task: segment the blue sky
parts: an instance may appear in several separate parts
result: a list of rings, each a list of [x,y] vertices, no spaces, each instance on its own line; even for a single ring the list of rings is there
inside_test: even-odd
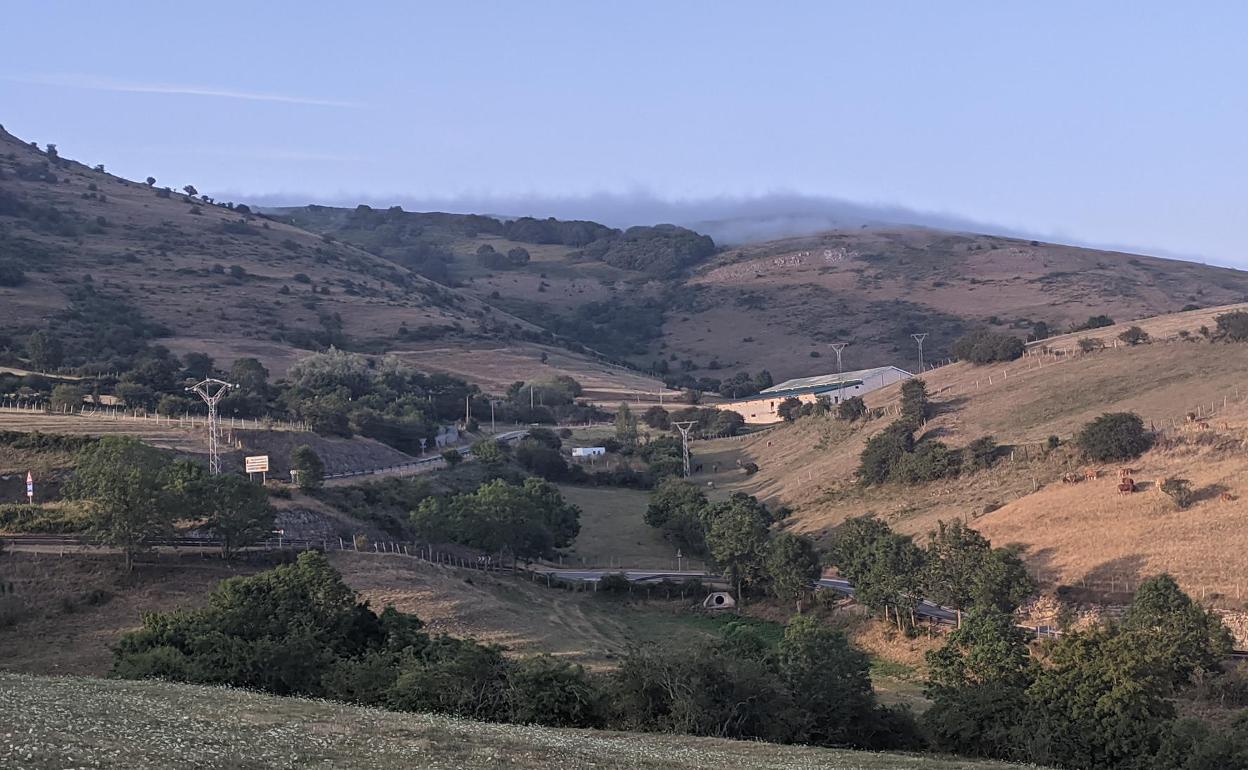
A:
[[[173,187],[189,183],[220,198],[491,208],[499,214],[559,214],[583,196],[608,221],[639,215],[621,204],[641,201],[719,202],[778,196],[901,206],[1079,243],[1114,244],[1248,267],[1248,45],[1248,5],[1240,3],[1082,2],[541,2],[38,3],[11,0],[5,4],[6,43],[0,53],[0,124],[25,139],[58,143],[62,153],[138,179],[150,174]]]

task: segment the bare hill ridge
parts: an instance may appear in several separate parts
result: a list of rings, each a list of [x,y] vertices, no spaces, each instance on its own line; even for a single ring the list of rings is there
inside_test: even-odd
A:
[[[1081,353],[1075,341],[1080,336],[1102,337],[1113,344],[1115,328],[1037,342],[1030,355],[1006,365],[978,366],[957,362],[924,375],[937,412],[920,432],[956,448],[988,434],[1007,447],[1005,457],[991,470],[918,486],[887,485],[862,489],[852,481],[865,440],[891,422],[891,417],[849,426],[830,419],[805,418],[740,442],[708,442],[698,460],[734,470],[737,459],[756,462],[761,470],[751,478],[724,471],[715,481],[795,507],[792,526],[803,531],[825,534],[848,517],[875,511],[905,533],[925,534],[941,519],[967,519],[997,542],[1026,545],[1030,567],[1052,584],[1081,585],[1090,582],[1105,589],[1163,571],[1174,573],[1189,591],[1237,606],[1248,597],[1248,587],[1238,577],[1248,573],[1248,552],[1238,535],[1248,504],[1248,385],[1248,345],[1207,341],[1197,331],[1222,311],[1248,307],[1241,305],[1156,317],[1138,323],[1154,337],[1152,343]],[[1045,451],[1048,435],[1067,440],[1087,421],[1111,411],[1134,411],[1163,435],[1157,446],[1130,464],[1141,491],[1131,495],[1117,494],[1118,464],[1100,465],[1101,479],[1073,484],[1062,484],[1063,475],[1093,468],[1068,447]],[[1191,508],[1180,510],[1156,488],[1158,478],[1189,479],[1196,498]],[[893,385],[866,398],[871,407],[895,405],[898,387]],[[1198,412],[1209,428],[1187,423],[1186,415]]]

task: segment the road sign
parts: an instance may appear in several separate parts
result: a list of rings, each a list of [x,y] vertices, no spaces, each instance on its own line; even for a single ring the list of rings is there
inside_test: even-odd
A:
[[[249,456],[245,458],[245,469],[247,473],[267,473],[269,470],[269,455],[261,456]]]
[[[26,479],[26,491],[29,502],[33,503],[34,488],[33,475],[29,470]]]

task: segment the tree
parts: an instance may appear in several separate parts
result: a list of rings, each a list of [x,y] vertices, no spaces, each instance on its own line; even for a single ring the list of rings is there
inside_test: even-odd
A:
[[[1019,627],[1012,614],[989,607],[972,611],[954,632],[949,634],[943,647],[927,653],[929,692],[937,694],[947,690],[987,684],[1008,685],[1014,687],[1025,687],[1030,681],[1030,659],[1028,649],[1029,636],[1027,631]]]
[[[666,430],[670,428],[670,417],[669,413],[663,406],[657,405],[653,405],[643,413],[642,420],[650,427],[657,430]]]
[[[871,515],[849,519],[835,531],[829,557],[840,573],[854,585],[856,599],[866,606],[887,612],[890,607],[896,611],[896,623],[899,628],[904,627],[903,615],[912,611],[921,599],[925,554],[910,538],[893,532],[888,525]]]
[[[510,453],[507,445],[495,439],[485,438],[474,443],[471,448],[471,454],[479,461],[487,465],[497,465],[505,462]]]
[[[47,371],[55,369],[63,364],[64,352],[61,340],[50,332],[44,331],[36,331],[29,336],[26,343],[27,355],[33,368],[43,371]]]
[[[201,512],[206,518],[206,526],[222,540],[222,556],[227,560],[232,559],[239,549],[253,544],[272,532],[276,514],[264,487],[236,475],[225,474],[207,477],[197,497],[200,502]]]
[[[68,383],[60,383],[53,388],[50,399],[51,404],[54,409],[62,411],[72,411],[81,408],[84,396],[83,387]]]
[[[1150,336],[1141,327],[1133,325],[1118,335],[1119,339],[1128,344],[1133,346],[1139,344],[1150,342]]]
[[[206,354],[198,352],[190,352],[183,356],[184,373],[189,378],[199,381],[212,376],[215,372],[215,364],[212,358]]]
[[[1076,437],[1076,443],[1087,457],[1095,461],[1117,461],[1130,459],[1138,456],[1149,449],[1153,442],[1153,437],[1144,427],[1143,420],[1132,412],[1107,413],[1084,425]]]
[[[707,512],[712,521],[707,529],[706,540],[709,552],[719,566],[723,569],[729,584],[735,586],[738,602],[744,602],[744,588],[760,583],[765,574],[763,563],[770,522],[766,509],[756,502],[752,505],[735,497],[731,501],[714,507]]]
[[[824,626],[814,617],[810,615],[791,619],[776,650],[782,678],[796,699],[794,715],[801,725],[797,732],[803,741],[818,745],[844,745],[862,742],[862,724],[875,707],[867,655],[851,646],[843,633]]]
[[[991,548],[989,541],[976,531],[956,520],[950,524],[940,520],[937,530],[929,533],[923,585],[926,598],[940,605],[955,609],[958,616],[958,626],[962,625],[962,612],[974,603],[976,578]]]
[[[911,424],[913,429],[917,429],[930,415],[930,405],[925,382],[919,378],[910,378],[901,385],[901,418]]]
[[[182,189],[187,195],[191,197],[198,195],[197,189],[192,185],[187,184]]]
[[[819,556],[812,542],[807,538],[788,532],[782,532],[771,539],[767,546],[764,566],[772,590],[778,599],[794,602],[798,613],[802,611],[802,600],[813,591],[816,582],[823,572]]]
[[[146,548],[145,541],[172,531],[177,501],[167,486],[169,459],[161,452],[131,436],[104,436],[77,454],[73,478],[66,488],[68,497],[90,501],[90,533],[102,544],[120,549],[124,555],[126,571],[132,570],[134,556]]]
[[[1214,672],[1231,649],[1231,637],[1219,616],[1203,608],[1182,591],[1172,576],[1164,574],[1143,581],[1122,620],[1122,630],[1138,634],[1147,646],[1150,670],[1163,678],[1165,688],[1172,690],[1186,684],[1196,671]]]
[[[636,446],[638,438],[638,422],[627,403],[621,403],[617,411],[615,421],[615,430],[616,438],[624,447],[631,448]]]
[[[704,515],[709,503],[701,489],[675,476],[671,476],[660,483],[652,494],[644,516],[646,523],[662,530],[665,536],[676,543],[690,555],[706,553],[705,532],[703,522]]]
[[[325,469],[323,462],[317,453],[309,445],[300,445],[292,451],[290,462],[291,470],[295,472],[296,482],[301,490],[308,491],[319,489],[323,482]]]
[[[156,183],[156,178],[152,176],[148,176],[145,181],[148,187],[153,187]]]
[[[795,420],[799,416],[802,405],[801,401],[794,397],[790,397],[781,401],[777,408],[777,414],[786,421],[791,422]]]
[[[837,406],[836,415],[838,419],[849,421],[854,421],[863,418],[867,413],[867,408],[863,399],[858,396],[854,396],[840,402]]]

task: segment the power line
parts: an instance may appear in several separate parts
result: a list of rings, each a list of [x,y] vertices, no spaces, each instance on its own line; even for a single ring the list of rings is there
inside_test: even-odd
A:
[[[208,407],[208,425],[209,461],[210,473],[217,476],[220,472],[219,429],[217,411],[217,405],[227,391],[238,386],[211,377],[185,389],[189,392],[193,392],[197,394],[204,400]]]

